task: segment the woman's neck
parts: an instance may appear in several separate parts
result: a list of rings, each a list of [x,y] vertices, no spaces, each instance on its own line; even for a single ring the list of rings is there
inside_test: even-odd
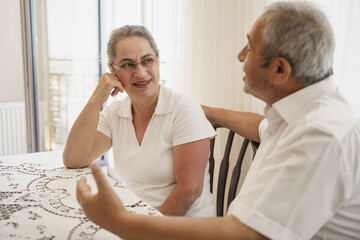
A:
[[[159,91],[158,90],[157,94],[152,97],[152,98],[141,101],[132,101],[132,112],[133,118],[137,118],[140,120],[149,120],[152,116],[155,110],[157,103],[159,95]]]

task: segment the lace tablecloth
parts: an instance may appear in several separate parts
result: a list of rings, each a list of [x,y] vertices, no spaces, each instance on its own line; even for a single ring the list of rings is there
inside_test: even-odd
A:
[[[86,218],[76,199],[76,195],[75,190],[77,181],[81,175],[86,175],[89,183],[92,187],[93,191],[96,191],[96,185],[92,176],[90,168],[74,169],[69,169],[65,168],[62,162],[62,152],[58,151],[47,152],[0,157],[0,239],[37,239],[41,240],[60,239],[119,239],[118,237],[96,225]],[[128,210],[137,214],[160,215],[162,214],[140,199],[134,194],[112,179],[108,178],[109,182],[117,193]]]

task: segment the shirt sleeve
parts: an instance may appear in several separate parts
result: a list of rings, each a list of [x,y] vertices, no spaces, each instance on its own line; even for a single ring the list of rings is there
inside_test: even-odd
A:
[[[216,136],[216,132],[210,123],[207,119],[199,103],[191,98],[184,97],[181,101],[178,102],[174,108],[173,119],[172,133],[173,141],[173,146],[179,145],[207,138],[211,138]]]
[[[260,139],[261,141],[262,137],[262,133],[266,128],[268,124],[268,122],[266,118],[265,118],[260,122],[258,131]]]
[[[110,104],[110,105],[106,107],[100,112],[99,121],[98,125],[97,130],[110,138],[112,138],[112,127],[113,115],[116,113],[115,108],[115,104]]]

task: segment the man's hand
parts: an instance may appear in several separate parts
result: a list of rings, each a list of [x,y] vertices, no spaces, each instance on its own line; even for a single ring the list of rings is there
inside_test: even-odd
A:
[[[95,163],[91,165],[91,169],[99,191],[95,194],[91,194],[91,187],[86,183],[86,179],[83,175],[77,182],[76,193],[77,199],[87,217],[92,221],[98,225],[110,231],[113,230],[111,226],[119,221],[119,217],[123,214],[127,214],[128,213],[123,205],[121,201],[107,181],[106,177],[99,166]]]

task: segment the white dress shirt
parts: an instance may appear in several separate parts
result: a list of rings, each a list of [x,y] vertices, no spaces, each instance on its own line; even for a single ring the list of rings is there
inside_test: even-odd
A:
[[[272,239],[360,239],[360,121],[347,102],[341,95],[331,77],[300,90],[265,108],[265,119],[260,123],[259,131],[261,142],[255,158],[239,194],[231,205],[228,213],[236,217],[246,225]]]

